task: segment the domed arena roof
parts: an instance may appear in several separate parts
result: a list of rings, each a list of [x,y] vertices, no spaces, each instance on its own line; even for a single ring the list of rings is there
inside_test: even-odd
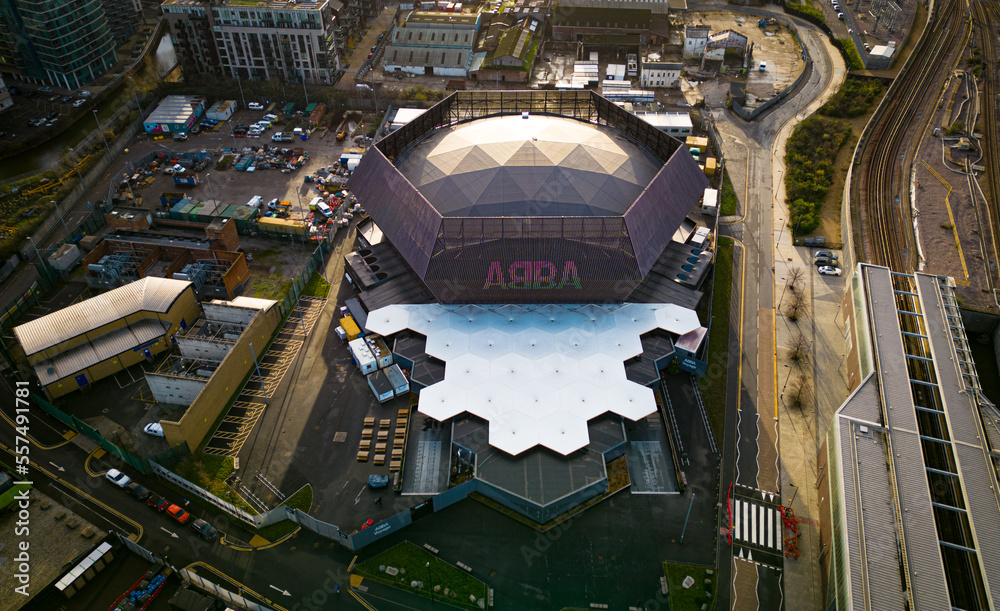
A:
[[[396,167],[444,217],[489,217],[512,216],[620,216],[624,214],[664,165],[652,154],[611,128],[563,117],[536,115],[508,115],[477,120],[434,131],[397,158]]]

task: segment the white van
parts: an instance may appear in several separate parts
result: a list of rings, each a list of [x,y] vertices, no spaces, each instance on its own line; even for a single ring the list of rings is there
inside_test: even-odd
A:
[[[259,208],[263,201],[262,196],[257,195],[252,198],[246,205],[247,206],[253,208]]]
[[[322,214],[327,218],[331,218],[333,215],[333,211],[325,202],[321,201],[316,204],[316,210]]]
[[[310,202],[308,206],[309,210],[316,210],[319,203],[322,203],[323,199],[320,197],[314,197]]]
[[[766,61],[762,61],[759,66],[759,71],[761,72],[765,72],[766,70]]]

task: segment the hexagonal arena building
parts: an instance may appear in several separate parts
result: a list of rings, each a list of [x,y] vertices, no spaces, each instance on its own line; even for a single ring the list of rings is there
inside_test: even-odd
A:
[[[459,91],[377,143],[363,158],[347,185],[400,254],[440,303],[603,303],[624,301],[653,267],[688,212],[694,207],[709,183],[683,144],[591,91]]]

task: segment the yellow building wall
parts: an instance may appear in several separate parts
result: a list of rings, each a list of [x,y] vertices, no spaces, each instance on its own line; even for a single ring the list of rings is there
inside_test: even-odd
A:
[[[249,343],[253,343],[258,360],[280,321],[280,312],[276,306],[266,312],[262,311],[253,319],[234,346],[220,364],[208,382],[178,421],[160,421],[168,444],[172,447],[186,444],[192,453],[200,447],[216,421],[229,404],[230,400],[239,389],[242,381],[254,366],[253,354]]]

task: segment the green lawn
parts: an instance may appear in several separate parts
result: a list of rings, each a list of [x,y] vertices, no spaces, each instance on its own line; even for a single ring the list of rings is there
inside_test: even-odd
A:
[[[443,561],[428,551],[409,542],[403,542],[355,566],[354,572],[370,579],[433,599],[443,600],[452,605],[463,609],[478,610],[479,606],[470,600],[470,596],[474,596],[477,600],[487,596],[487,586],[463,570]],[[379,567],[394,567],[399,570],[399,575],[390,576]],[[413,588],[409,585],[414,581],[423,582],[423,588]],[[438,591],[433,590],[439,585]],[[446,588],[449,593],[444,595]]]
[[[709,335],[708,374],[700,380],[699,384],[710,422],[717,443],[721,443],[724,438],[729,335],[731,295],[734,259],[734,242],[728,238],[720,238],[716,256],[712,297],[712,322]]]
[[[252,514],[258,514],[257,510],[250,505],[241,497],[230,489],[225,482],[235,469],[233,458],[215,455],[202,455],[200,460],[190,457],[179,463],[174,467],[173,471],[190,482],[206,490],[212,494]]]
[[[299,510],[304,513],[308,513],[311,508],[313,497],[313,490],[311,484],[306,484],[291,496],[286,499],[281,505],[288,506]],[[298,527],[297,523],[291,520],[284,520],[257,530],[257,534],[263,538],[271,541],[275,541],[294,531]]]
[[[703,604],[708,603],[707,609],[715,609],[716,577],[712,569],[694,565],[677,564],[664,562],[663,568],[668,584],[668,600],[670,609],[685,610],[692,610],[701,609]],[[683,588],[683,582],[686,576],[692,577],[695,583],[689,588]],[[710,579],[710,583],[706,584],[705,579]]]
[[[312,276],[309,281],[303,289],[302,296],[321,298],[327,298],[330,291],[330,284],[319,272],[315,272]]]
[[[728,168],[723,171],[722,183],[720,194],[720,215],[724,216],[739,215],[739,202],[732,182],[729,177]]]

